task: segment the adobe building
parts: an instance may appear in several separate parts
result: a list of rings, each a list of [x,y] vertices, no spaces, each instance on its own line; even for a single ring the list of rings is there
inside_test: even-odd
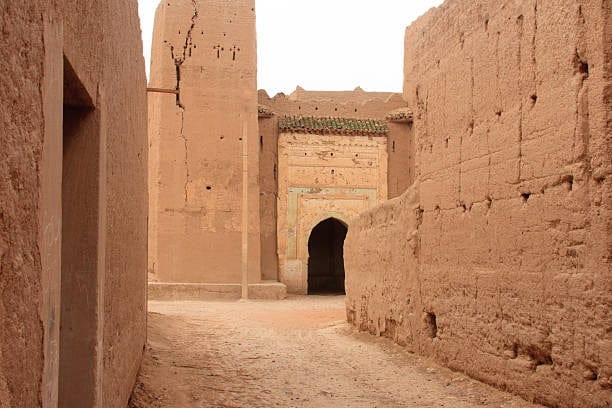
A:
[[[400,94],[367,92],[360,89],[346,92],[310,92],[299,88],[288,97],[281,94],[271,98],[256,89],[255,11],[253,1],[237,1],[226,4],[210,1],[172,0],[161,2],[157,10],[153,40],[150,86],[160,91],[149,95],[150,178],[149,257],[150,297],[155,298],[197,298],[203,294],[238,296],[243,278],[243,259],[248,259],[248,282],[251,297],[283,298],[286,292],[305,293],[319,290],[344,291],[342,248],[346,226],[351,218],[408,188],[412,176],[406,172],[411,118],[404,115],[405,103]],[[309,240],[313,231],[320,233],[322,240],[310,250],[320,253],[309,264],[334,265],[324,268],[308,268]],[[329,219],[329,228],[315,229],[318,224]],[[333,252],[328,252],[325,239],[335,243]],[[248,240],[243,240],[243,230],[248,230]]]
[[[450,367],[529,399],[555,407],[609,407],[612,403],[612,341],[610,309],[612,302],[612,276],[610,272],[612,203],[611,104],[611,3],[565,0],[512,2],[447,0],[443,5],[428,12],[406,30],[404,96],[414,113],[414,184],[404,194],[365,213],[349,224],[345,247],[348,319],[358,328],[390,338],[414,352],[431,357]]]
[[[0,407],[126,407],[141,361],[146,335],[147,189],[146,83],[136,0],[109,0],[104,2],[30,0],[1,2],[0,23],[3,44],[0,48],[0,147]]]
[[[248,223],[248,260],[249,282],[260,282],[258,159],[255,16],[253,0],[245,0],[222,3],[210,1],[173,0],[161,2],[157,9],[153,38],[150,86],[165,89],[177,90],[177,94],[152,93],[149,98],[150,170],[149,273],[151,281],[182,283],[204,283],[217,284],[240,283],[242,278],[243,222]],[[243,201],[243,159],[247,159],[248,196]],[[247,211],[246,222],[242,216],[243,203]]]
[[[410,143],[410,116],[403,116],[405,103],[400,94],[368,92],[358,88],[353,91],[333,92],[306,91],[299,86],[290,96],[279,94],[271,98],[262,90],[259,95],[260,117],[259,121],[261,158],[260,163],[262,269],[270,279],[276,279],[285,284],[290,293],[344,292],[343,244],[348,224],[352,218],[397,194],[411,184],[409,172],[400,171],[407,167],[409,153],[405,147]]]

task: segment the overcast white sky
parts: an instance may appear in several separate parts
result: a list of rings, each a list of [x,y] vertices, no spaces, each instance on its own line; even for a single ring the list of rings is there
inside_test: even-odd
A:
[[[441,4],[443,0],[256,0],[258,55],[258,88],[266,89],[271,96],[278,92],[291,93],[297,85],[309,90],[348,90],[360,86],[368,91],[401,91],[403,70],[403,41],[405,27],[430,8]],[[138,0],[142,29],[146,65],[148,70],[154,14],[159,0]]]

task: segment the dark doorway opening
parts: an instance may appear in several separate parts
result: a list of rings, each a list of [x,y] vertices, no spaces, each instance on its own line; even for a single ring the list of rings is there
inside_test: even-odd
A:
[[[344,281],[345,277],[343,253],[343,246],[347,231],[346,225],[337,219],[332,218],[328,218],[314,227],[309,238],[308,245],[309,256],[308,263],[308,294],[345,294]]]

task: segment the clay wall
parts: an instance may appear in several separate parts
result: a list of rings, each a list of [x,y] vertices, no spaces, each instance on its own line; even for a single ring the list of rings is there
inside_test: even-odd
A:
[[[263,91],[259,90],[259,103],[268,107],[275,113],[279,115],[359,118],[364,119],[372,118],[377,119],[383,119],[389,111],[407,106],[400,93],[366,92],[358,88],[353,91],[306,91],[299,87],[289,96],[280,93],[271,98]]]
[[[414,140],[414,134],[411,122],[398,122],[388,121],[387,124],[389,130],[387,138],[388,156],[388,197],[393,198],[398,196],[408,189],[415,179],[414,168],[415,159]]]
[[[255,14],[253,0],[226,2],[211,0],[172,0],[161,2],[157,10],[153,41],[150,87],[180,90],[178,95],[153,93],[149,94],[150,176],[150,250],[149,267],[150,279],[161,282],[236,283],[241,280],[242,174],[243,137],[248,144],[248,202],[249,242],[248,249],[249,281],[260,281],[259,162],[259,138],[257,122]]]
[[[499,387],[554,407],[602,407],[611,405],[612,344],[609,310],[611,300],[610,257],[611,182],[610,177],[610,4],[582,1],[467,2],[451,0],[418,20],[406,31],[405,97],[415,112],[415,177],[418,183],[401,198],[362,216],[350,225],[345,249],[348,317],[357,327],[388,337],[416,352],[433,357],[452,368]]]
[[[136,1],[113,0],[98,6],[82,1],[48,2],[29,1],[0,3],[0,18],[7,47],[1,49],[0,81],[7,85],[0,94],[0,102],[5,109],[0,125],[0,266],[0,393],[0,406],[12,407],[65,406],[125,407],[139,367],[145,340],[146,291],[146,145],[145,78]]]
[[[276,233],[277,217],[276,207],[278,195],[278,117],[273,115],[260,116],[259,121],[260,155],[259,161],[260,217],[261,272],[263,280],[271,280],[278,281],[278,258],[276,249],[277,237]]]
[[[43,397],[44,387],[41,383],[43,376],[45,351],[43,347],[44,336],[49,327],[43,327],[40,323],[45,313],[44,292],[47,288],[41,283],[42,265],[42,256],[38,248],[41,230],[38,215],[38,205],[41,192],[36,166],[40,161],[45,129],[44,105],[39,91],[44,79],[45,45],[43,39],[44,28],[40,16],[48,12],[57,19],[57,11],[42,1],[33,1],[26,4],[19,2],[0,2],[0,23],[3,28],[4,41],[12,46],[0,46],[0,80],[2,87],[0,93],[0,102],[4,108],[0,120],[0,218],[0,343],[0,400],[3,406],[39,406]],[[31,20],[33,15],[39,16],[36,25]]]

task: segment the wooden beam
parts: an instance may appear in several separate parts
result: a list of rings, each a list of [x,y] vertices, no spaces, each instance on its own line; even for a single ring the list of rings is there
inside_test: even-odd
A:
[[[170,94],[174,94],[178,95],[179,94],[179,90],[173,89],[155,88],[147,88],[147,92],[166,93]]]

